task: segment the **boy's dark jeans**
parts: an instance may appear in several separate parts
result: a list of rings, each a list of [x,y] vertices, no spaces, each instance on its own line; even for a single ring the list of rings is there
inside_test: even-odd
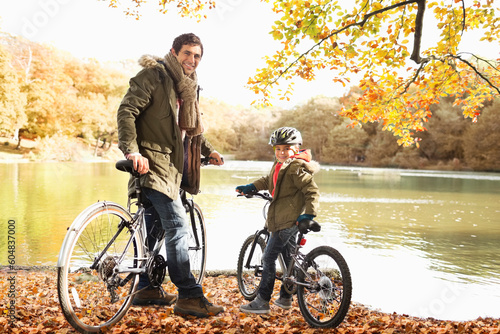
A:
[[[265,249],[263,256],[263,270],[261,284],[258,293],[263,300],[270,301],[273,291],[276,273],[276,261],[280,253],[282,253],[284,258],[285,263],[288,267],[291,258],[290,253],[291,249],[296,245],[296,237],[298,230],[297,226],[293,226],[293,227],[275,232],[272,232]],[[280,294],[281,298],[291,298],[291,295],[287,293],[282,284]]]

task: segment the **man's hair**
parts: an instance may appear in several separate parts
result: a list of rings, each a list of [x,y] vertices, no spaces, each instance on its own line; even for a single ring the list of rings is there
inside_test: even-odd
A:
[[[192,33],[187,33],[181,35],[174,39],[172,46],[172,47],[178,55],[180,51],[181,50],[183,45],[189,45],[196,46],[196,45],[200,46],[201,50],[201,54],[203,57],[203,45],[199,37]]]

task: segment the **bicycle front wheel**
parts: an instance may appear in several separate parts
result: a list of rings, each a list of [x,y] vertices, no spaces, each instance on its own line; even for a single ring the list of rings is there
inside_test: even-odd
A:
[[[305,257],[304,262],[298,276],[298,287],[297,296],[300,309],[302,314],[307,322],[313,327],[326,328],[336,327],[342,322],[349,309],[352,291],[352,285],[350,272],[345,260],[339,252],[333,248],[328,246],[322,246],[314,249]]]
[[[256,296],[261,283],[263,263],[263,255],[266,244],[263,238],[259,237],[256,242],[253,254],[251,254],[252,246],[256,237],[252,235],[245,240],[241,248],[238,259],[237,270],[237,276],[238,286],[241,293],[246,300],[253,300]]]
[[[89,207],[77,217],[69,229],[59,256],[58,280],[57,285],[59,300],[63,313],[68,322],[77,330],[82,333],[97,333],[113,325],[121,319],[127,311],[133,298],[131,294],[135,291],[138,281],[138,274],[133,272],[140,264],[139,259],[143,259],[143,245],[140,231],[136,232],[135,237],[131,239],[131,231],[126,223],[131,221],[131,216],[126,210],[117,204],[108,202],[99,202]],[[93,266],[96,261],[97,265]]]
[[[187,211],[188,220],[190,224],[190,230],[188,243],[189,247],[188,251],[190,260],[190,269],[198,284],[202,283],[205,274],[207,243],[205,226],[204,217],[198,204],[191,202],[193,206],[192,214],[189,209]]]

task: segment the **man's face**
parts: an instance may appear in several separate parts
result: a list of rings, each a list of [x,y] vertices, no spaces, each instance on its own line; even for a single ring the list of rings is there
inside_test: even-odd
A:
[[[201,59],[201,47],[198,45],[183,45],[181,49],[177,55],[172,47],[171,51],[177,59],[181,65],[183,69],[185,75],[191,75],[196,69]]]

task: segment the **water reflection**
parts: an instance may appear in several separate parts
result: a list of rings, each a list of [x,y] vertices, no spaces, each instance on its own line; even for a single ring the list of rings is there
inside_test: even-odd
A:
[[[498,316],[497,306],[500,301],[500,261],[497,254],[500,237],[500,175],[484,173],[454,173],[342,168],[332,167],[323,169],[316,178],[321,190],[321,202],[319,220],[324,228],[319,234],[310,234],[306,250],[321,244],[331,244],[344,254],[351,268],[354,285],[354,299],[385,311],[440,318],[464,320],[486,315]],[[16,219],[17,265],[54,265],[67,227],[83,208],[99,200],[108,200],[124,204],[127,175],[115,170],[112,164],[103,163],[87,164],[0,164],[0,175],[4,185],[0,189],[0,208],[6,217]],[[235,269],[239,249],[243,240],[262,226],[262,201],[236,197],[235,186],[248,183],[268,172],[271,163],[229,162],[223,167],[209,167],[202,170],[202,193],[195,198],[202,208],[208,227],[208,269]],[[6,251],[0,253],[0,264],[6,264]],[[6,249],[6,239],[1,238],[0,249]],[[0,227],[6,229],[6,218]]]

